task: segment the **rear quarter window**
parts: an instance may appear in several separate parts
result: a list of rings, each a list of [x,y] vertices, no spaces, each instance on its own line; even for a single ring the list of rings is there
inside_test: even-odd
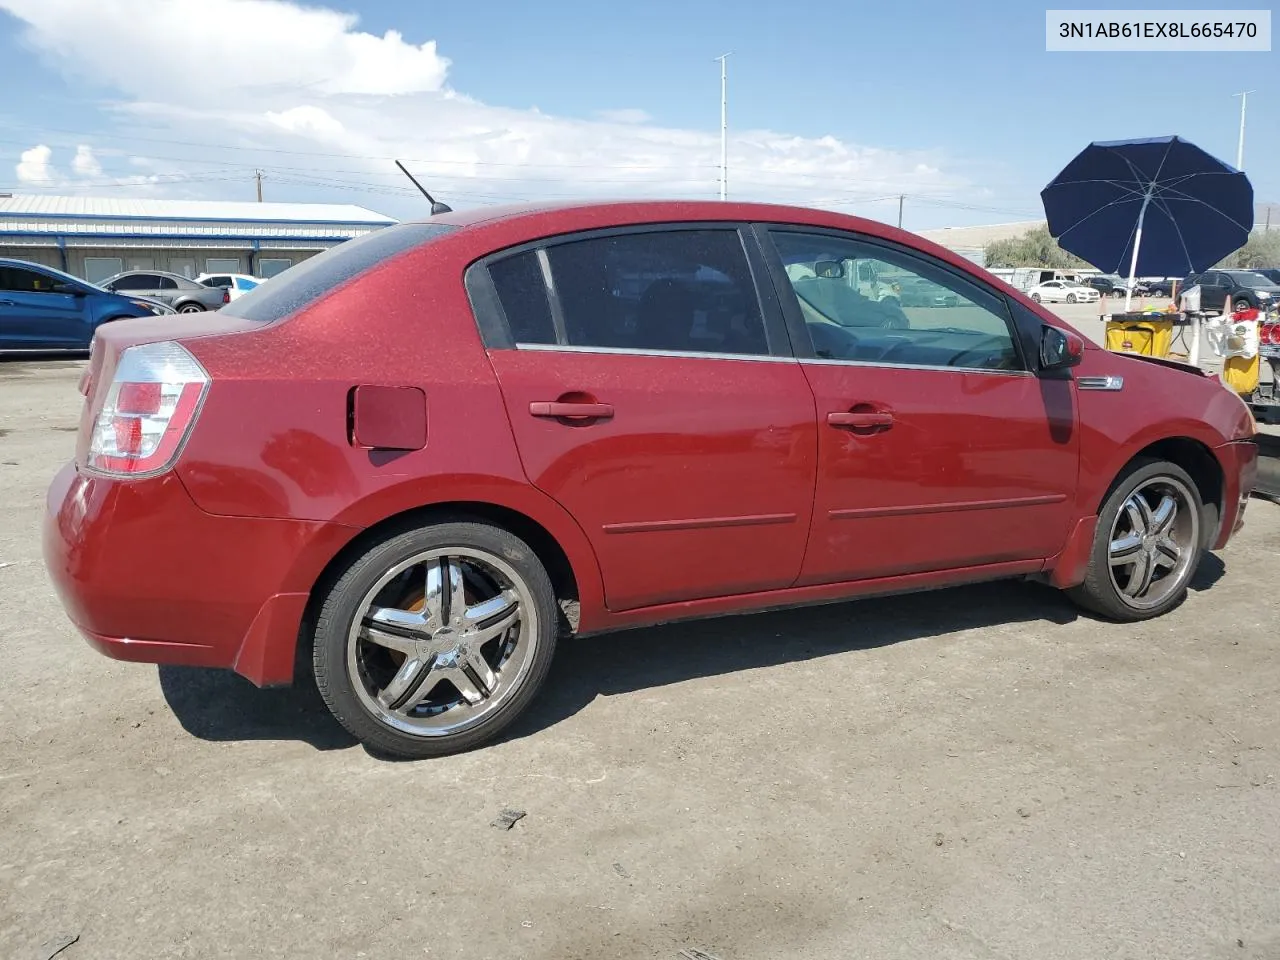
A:
[[[297,312],[331,290],[398,254],[431,241],[458,228],[452,225],[433,223],[405,223],[379,229],[329,249],[292,267],[222,307],[219,312],[223,315],[264,323],[277,321]]]

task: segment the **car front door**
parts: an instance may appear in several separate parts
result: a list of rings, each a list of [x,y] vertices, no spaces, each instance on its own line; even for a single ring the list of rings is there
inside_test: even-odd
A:
[[[1218,271],[1210,271],[1201,275],[1196,282],[1201,287],[1200,304],[1202,310],[1221,311],[1225,309],[1228,291],[1225,286],[1225,278]]]
[[[764,269],[753,239],[731,226],[672,227],[579,234],[496,256],[468,271],[468,283],[528,479],[575,517],[595,548],[609,609],[616,610],[787,587],[799,576],[811,518],[816,447],[813,396],[790,347],[770,284],[762,303],[755,281]]]
[[[904,247],[855,234],[775,227],[765,231],[773,277],[818,407],[818,476],[810,542],[799,585],[848,581],[1042,560],[1058,553],[1068,535],[1078,468],[1078,434],[1073,381],[1038,379],[1023,358],[1039,331],[1021,332],[1004,297],[951,265]],[[904,309],[906,323],[893,328],[855,298],[812,296],[814,280],[790,281],[788,267],[850,258],[882,260],[885,269],[921,277],[948,290],[947,306]]]
[[[87,342],[86,297],[55,291],[54,287],[65,282],[62,278],[33,269],[0,265],[0,347],[7,349],[67,349]]]

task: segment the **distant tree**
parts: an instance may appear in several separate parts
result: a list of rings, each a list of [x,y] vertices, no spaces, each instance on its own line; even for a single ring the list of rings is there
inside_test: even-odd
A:
[[[1280,229],[1270,231],[1254,231],[1243,246],[1217,264],[1220,269],[1247,269],[1280,266]]]
[[[986,267],[1042,267],[1054,269],[1069,269],[1089,266],[1086,262],[1062,249],[1050,234],[1046,225],[1031,229],[1019,236],[995,241],[985,246],[985,263]]]

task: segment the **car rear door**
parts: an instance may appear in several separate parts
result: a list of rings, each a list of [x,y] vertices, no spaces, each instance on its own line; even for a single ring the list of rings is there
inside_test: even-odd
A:
[[[63,282],[61,278],[35,270],[12,266],[0,266],[0,347],[8,349],[66,349],[83,343],[86,338],[86,298],[53,291],[54,285]]]
[[[813,396],[790,347],[770,284],[762,302],[755,281],[764,269],[753,239],[730,224],[625,229],[572,235],[497,254],[469,269],[468,286],[505,401],[523,466],[530,481],[574,516],[595,548],[610,610],[784,588],[799,575],[811,518],[816,446]]]
[[[1068,533],[1078,469],[1079,434],[1073,381],[1041,379],[1031,373],[1023,358],[1039,332],[1019,328],[1004,297],[948,264],[905,247],[853,233],[775,226],[764,232],[774,281],[817,403],[818,471],[812,533],[799,584],[849,581],[1044,559],[1060,551]],[[787,277],[797,265],[839,261],[850,257],[883,261],[884,270],[923,277],[952,293],[945,306],[905,308],[906,329],[881,327],[874,314],[846,295],[822,299],[847,315],[828,317]]]

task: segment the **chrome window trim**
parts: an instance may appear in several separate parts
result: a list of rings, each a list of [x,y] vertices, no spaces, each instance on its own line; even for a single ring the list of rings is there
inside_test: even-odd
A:
[[[1037,375],[1033,372],[1024,370],[1006,370],[990,368],[974,368],[950,366],[896,363],[887,363],[875,361],[826,358],[801,358],[800,363],[807,365],[871,367],[888,369],[919,370],[953,373],[995,375],[1036,379]]]
[[[703,351],[684,351],[613,347],[526,343],[516,343],[516,349],[528,351],[593,354],[613,354],[631,356],[644,356],[674,358],[696,358],[784,363],[795,363],[800,362],[793,356],[782,356],[770,354],[740,354]]]

